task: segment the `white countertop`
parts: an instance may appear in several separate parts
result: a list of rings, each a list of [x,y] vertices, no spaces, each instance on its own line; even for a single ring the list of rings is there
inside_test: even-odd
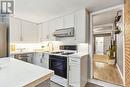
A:
[[[22,52],[18,51],[14,51],[16,52],[11,52],[9,53],[14,55],[17,54],[23,54],[30,53],[34,53],[36,51],[24,51]]]
[[[88,55],[88,53],[86,52],[80,52],[73,54],[69,55],[69,57],[81,58],[82,57],[86,55]]]
[[[27,63],[13,58],[0,58],[0,87],[22,87],[27,85],[41,78],[49,76],[48,78],[49,78],[54,75],[52,74],[55,73],[51,70],[43,68],[42,67]]]

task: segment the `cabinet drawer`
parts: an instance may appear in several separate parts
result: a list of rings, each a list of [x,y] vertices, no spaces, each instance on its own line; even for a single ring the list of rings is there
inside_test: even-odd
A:
[[[80,64],[80,59],[72,58],[70,58],[69,61],[69,63],[76,64],[74,63]]]

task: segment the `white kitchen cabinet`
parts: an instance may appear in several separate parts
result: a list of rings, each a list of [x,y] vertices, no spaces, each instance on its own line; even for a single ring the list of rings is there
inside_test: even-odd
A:
[[[85,85],[87,82],[87,55],[80,57],[70,57],[69,60],[69,83],[70,87],[85,87]]]
[[[10,17],[10,42],[20,42],[22,37],[21,36],[21,20],[19,19],[14,18]]]
[[[59,29],[63,29],[64,28],[63,21],[63,17],[60,17],[56,19],[57,21],[57,29],[55,30]]]
[[[39,29],[39,41],[41,42],[50,40],[49,39],[49,33],[48,22],[44,22],[46,23],[42,23],[38,25]]]
[[[25,42],[38,42],[38,25],[37,24],[25,21],[22,21],[22,41]]]
[[[56,36],[55,38],[54,33],[57,28],[57,20],[56,19],[54,20],[49,21],[49,40],[51,41],[55,41],[56,40]]]
[[[46,68],[49,68],[49,54],[48,53],[36,52],[33,59],[33,64]]]
[[[75,35],[76,43],[86,43],[87,42],[88,44],[88,38],[89,34],[88,29],[89,31],[89,22],[88,24],[89,20],[89,15],[86,10],[82,9],[84,10],[81,10],[75,13]]]
[[[42,62],[42,67],[47,68],[49,68],[49,54],[47,53],[43,53]]]
[[[70,67],[69,74],[69,85],[73,87],[80,87],[80,83],[79,85],[80,81],[80,74],[79,76],[80,72],[80,60],[77,60],[73,58],[70,58],[69,61],[69,67],[70,65],[69,69]]]
[[[64,26],[62,27],[67,28],[74,27],[74,23],[75,19],[74,14],[72,14],[64,16],[63,22],[64,20],[63,24],[64,22]]]
[[[42,66],[42,53],[40,52],[38,52],[34,54],[33,60],[33,64],[40,66]]]
[[[31,42],[38,42],[38,25],[35,23],[30,22],[19,19],[18,18],[10,17],[10,42],[23,42],[21,43],[28,42],[26,43]]]

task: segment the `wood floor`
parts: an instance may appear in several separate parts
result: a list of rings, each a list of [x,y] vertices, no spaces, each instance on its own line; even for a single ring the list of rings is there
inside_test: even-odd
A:
[[[108,61],[109,57],[106,55],[100,55],[94,54],[94,62],[97,62],[108,63]]]
[[[102,86],[101,86],[91,83],[88,82],[85,87],[104,87]],[[50,87],[64,87],[53,82],[51,82],[50,85]]]
[[[93,67],[94,71],[94,78],[100,80],[114,84],[121,85],[123,84],[122,80],[118,71],[117,67],[114,65],[110,65],[106,63],[93,61],[93,65],[94,69]]]

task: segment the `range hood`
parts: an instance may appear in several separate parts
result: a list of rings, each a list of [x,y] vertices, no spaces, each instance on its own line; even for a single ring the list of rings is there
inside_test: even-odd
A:
[[[70,28],[59,29],[55,31],[53,35],[56,37],[74,37],[74,27],[70,27]]]

